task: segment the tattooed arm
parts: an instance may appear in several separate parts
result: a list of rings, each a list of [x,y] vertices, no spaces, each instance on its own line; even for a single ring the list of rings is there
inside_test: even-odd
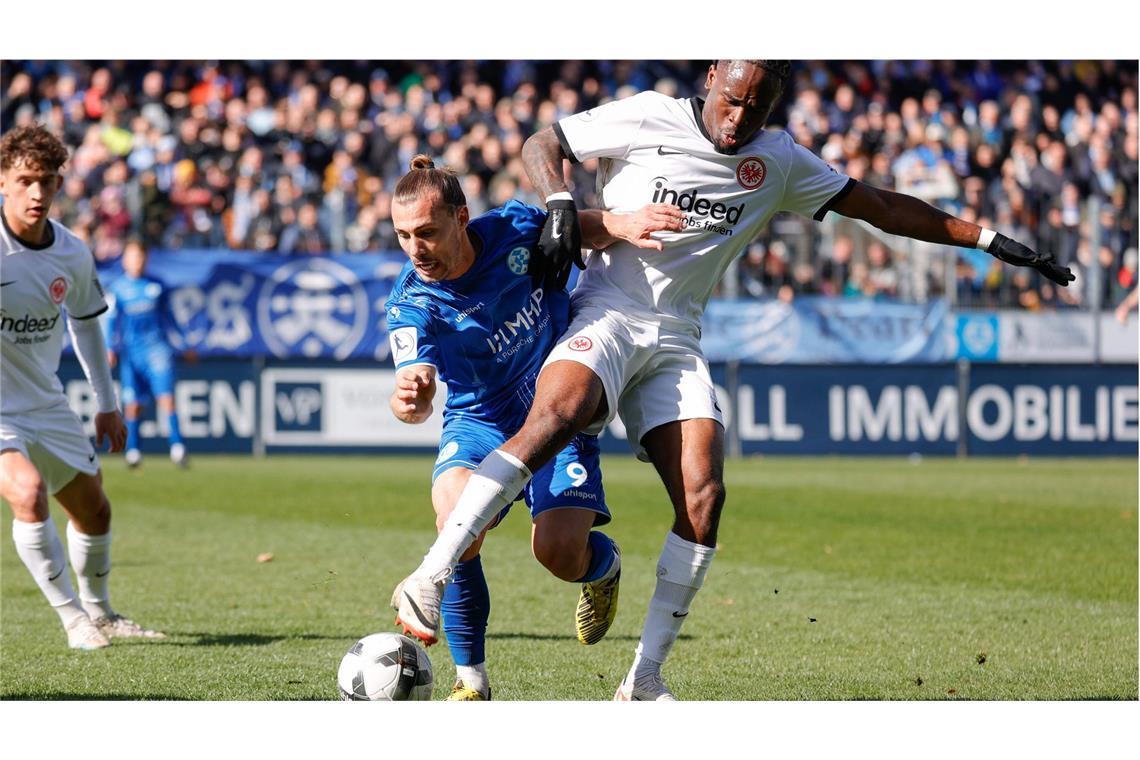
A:
[[[565,156],[555,133],[552,127],[547,127],[530,137],[524,144],[521,153],[525,170],[540,197],[545,199],[555,193],[568,192],[568,186],[564,177],[563,164]]]

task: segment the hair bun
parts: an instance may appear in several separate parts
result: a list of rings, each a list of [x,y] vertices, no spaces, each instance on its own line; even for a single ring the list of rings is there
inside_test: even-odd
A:
[[[421,169],[435,169],[433,160],[427,154],[418,154],[411,160],[410,169],[414,170]]]

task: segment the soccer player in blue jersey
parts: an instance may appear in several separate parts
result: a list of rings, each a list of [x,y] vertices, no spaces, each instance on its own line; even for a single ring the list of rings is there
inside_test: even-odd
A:
[[[127,429],[126,462],[131,468],[141,464],[140,435],[141,415],[144,404],[154,395],[160,413],[164,415],[168,424],[171,460],[182,468],[188,465],[186,448],[180,430],[174,402],[174,352],[167,338],[167,328],[170,322],[166,299],[167,291],[163,283],[145,274],[148,253],[140,241],[132,239],[125,245],[122,260],[124,276],[114,281],[109,289],[113,304],[107,324],[108,338],[108,356],[111,367],[119,366],[122,398]]]
[[[416,424],[432,415],[437,377],[449,387],[439,454],[433,472],[432,500],[438,526],[445,522],[472,472],[521,426],[533,399],[535,380],[543,361],[570,321],[569,296],[562,287],[550,288],[537,277],[530,266],[547,213],[514,200],[471,220],[457,175],[434,167],[428,156],[417,156],[395,189],[391,215],[399,242],[409,258],[387,302],[388,327],[397,377],[390,408],[401,421]],[[502,520],[517,495],[525,499],[533,515],[532,548],[535,557],[559,579],[583,584],[577,611],[578,639],[590,645],[604,637],[615,614],[621,563],[618,546],[596,527],[611,521],[602,486],[597,437],[579,434],[509,500],[491,526]],[[449,579],[439,610],[426,612],[441,617],[458,674],[449,701],[476,701],[491,698],[483,646],[491,602],[479,554],[485,530],[463,554]],[[581,216],[583,238],[600,249],[621,238],[649,248],[661,245],[647,236],[654,230],[679,229],[681,214],[675,207],[656,204],[626,216],[586,210]],[[425,632],[422,621],[397,617],[397,624],[429,645],[436,641],[434,630]],[[397,587],[392,606],[399,608],[401,589]]]

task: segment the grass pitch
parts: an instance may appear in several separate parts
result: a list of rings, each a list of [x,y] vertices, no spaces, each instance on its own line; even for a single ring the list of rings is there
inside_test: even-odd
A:
[[[1137,462],[1132,460],[994,460],[773,458],[729,461],[719,552],[664,673],[678,697],[688,700],[1137,700]],[[1,695],[4,699],[335,700],[335,668],[346,649],[361,635],[393,627],[387,601],[393,585],[416,565],[435,535],[428,494],[431,457],[197,457],[186,472],[153,455],[139,471],[128,471],[119,457],[105,457],[105,477],[115,516],[113,602],[125,614],[170,634],[163,643],[118,642],[108,650],[86,654],[67,650],[63,632],[12,549],[10,513],[2,520]],[[576,642],[572,623],[578,588],[552,578],[529,554],[529,517],[521,503],[489,537],[482,551],[493,603],[487,651],[496,700],[608,700],[631,660],[654,581],[654,566],[672,514],[652,467],[614,455],[604,460],[606,491],[615,519],[606,529],[624,548],[619,616],[605,641],[587,649]],[[436,672],[436,699],[446,697],[454,672],[445,644],[430,649]]]

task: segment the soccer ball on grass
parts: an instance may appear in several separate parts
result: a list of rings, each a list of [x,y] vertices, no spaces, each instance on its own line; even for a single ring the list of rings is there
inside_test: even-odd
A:
[[[409,637],[394,633],[377,633],[366,636],[355,643],[342,659],[338,670],[337,681],[342,699],[346,701],[405,701],[430,700],[433,688],[433,672],[431,662],[423,648]]]

